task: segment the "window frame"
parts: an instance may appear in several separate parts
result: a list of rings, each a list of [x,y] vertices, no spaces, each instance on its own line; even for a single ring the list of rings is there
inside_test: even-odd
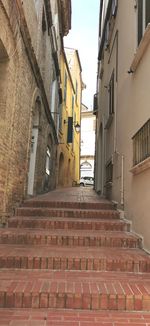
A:
[[[46,151],[46,173],[49,177],[50,176],[50,172],[51,168],[50,169],[51,163],[51,153],[50,148],[51,147],[47,146]]]
[[[133,167],[150,157],[150,119],[147,120],[147,121],[138,131],[132,138],[133,144]]]
[[[109,90],[108,88],[109,92],[109,116],[114,114],[115,100],[115,80],[114,71],[113,69],[109,83]]]
[[[148,13],[147,6],[149,4],[150,4],[149,0],[138,0],[138,5],[137,22],[137,41],[138,47],[140,43],[145,31],[148,24],[149,22],[150,24],[150,13],[149,16],[149,20],[147,14]],[[139,10],[140,7],[141,13]]]

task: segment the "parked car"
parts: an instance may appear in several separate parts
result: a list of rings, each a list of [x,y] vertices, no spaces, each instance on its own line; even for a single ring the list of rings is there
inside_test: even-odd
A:
[[[80,186],[93,186],[94,184],[94,178],[93,177],[85,176],[86,177],[82,177],[80,180]]]

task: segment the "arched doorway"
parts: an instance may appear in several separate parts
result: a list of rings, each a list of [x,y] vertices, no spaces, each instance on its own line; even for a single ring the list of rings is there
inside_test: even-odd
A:
[[[34,183],[35,175],[36,159],[38,140],[39,127],[40,113],[40,108],[41,104],[39,99],[38,97],[35,103],[35,108],[33,113],[32,128],[31,138],[30,157],[29,167],[28,178],[28,191],[27,189],[28,195],[33,195],[34,193]]]
[[[58,184],[59,186],[63,186],[64,184],[64,156],[62,152],[61,153],[59,159],[59,171]]]

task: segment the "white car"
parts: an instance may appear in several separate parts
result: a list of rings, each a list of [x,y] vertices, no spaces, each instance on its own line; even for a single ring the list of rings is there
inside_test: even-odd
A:
[[[82,177],[80,180],[80,186],[93,186],[94,184],[94,178],[93,177],[85,176],[86,177]]]

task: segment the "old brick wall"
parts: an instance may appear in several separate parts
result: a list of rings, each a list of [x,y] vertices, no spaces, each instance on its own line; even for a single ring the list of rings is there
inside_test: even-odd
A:
[[[35,76],[31,67],[25,46],[20,32],[18,14],[14,5],[12,12],[11,2],[0,0],[0,42],[6,51],[8,56],[7,60],[0,59],[0,213],[12,210],[12,207],[21,202],[27,195],[28,174],[30,155],[31,139],[32,121],[34,106],[33,96],[36,89],[41,96],[40,127],[38,141],[36,160],[34,188],[34,194],[45,191],[44,186],[46,155],[47,144],[49,135],[51,135],[52,145],[53,160],[55,160],[56,152],[56,139],[54,138],[52,126],[48,120],[42,100],[42,96],[41,92],[38,88]],[[55,163],[53,163],[53,170],[50,177],[49,184],[49,189],[55,187]],[[48,75],[47,80],[47,97],[49,94],[48,89],[50,89],[51,77],[50,73],[51,63],[46,71]],[[29,6],[28,11],[34,8]],[[34,39],[33,44],[36,44]]]

